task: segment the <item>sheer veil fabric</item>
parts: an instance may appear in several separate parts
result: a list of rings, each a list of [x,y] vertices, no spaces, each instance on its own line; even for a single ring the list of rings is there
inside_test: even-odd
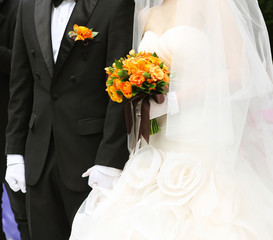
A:
[[[172,27],[182,31],[169,41],[172,71],[169,91],[176,93],[179,106],[179,113],[172,114],[173,103],[169,103],[166,128],[166,137],[175,142],[182,148],[192,145],[194,153],[206,148],[205,154],[212,167],[225,171],[232,175],[240,165],[240,161],[247,161],[254,171],[268,188],[273,192],[273,137],[269,124],[264,117],[264,113],[272,108],[273,78],[272,60],[268,34],[264,20],[256,0],[177,0],[176,24]],[[134,47],[138,46],[143,34],[147,12],[150,8],[161,4],[163,0],[136,0],[136,13]],[[187,45],[187,41],[190,45],[195,44],[195,51]]]

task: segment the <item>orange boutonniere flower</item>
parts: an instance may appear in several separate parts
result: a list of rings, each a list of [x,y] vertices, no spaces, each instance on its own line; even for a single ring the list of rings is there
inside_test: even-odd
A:
[[[92,28],[90,29],[86,27],[82,26],[78,26],[76,23],[73,27],[73,31],[70,31],[67,35],[75,41],[85,41],[87,39],[92,39],[98,35],[98,32],[94,32]]]

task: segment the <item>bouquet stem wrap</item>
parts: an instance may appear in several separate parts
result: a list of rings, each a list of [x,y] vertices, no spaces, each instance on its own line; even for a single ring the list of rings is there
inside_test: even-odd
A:
[[[147,143],[149,143],[150,127],[150,104],[149,99],[152,98],[154,99],[156,103],[160,104],[164,102],[165,99],[164,94],[153,94],[149,95],[138,95],[130,99],[125,105],[125,116],[127,132],[129,134],[131,133],[133,125],[133,120],[136,121],[136,108],[139,102],[142,100],[141,107],[141,117],[139,130],[138,137],[138,141],[141,137],[141,136],[145,139]],[[136,128],[136,124],[134,124],[135,137],[136,135],[137,130]],[[132,103],[133,113],[133,117],[132,119],[131,105]],[[154,121],[153,121],[156,125],[158,123]]]

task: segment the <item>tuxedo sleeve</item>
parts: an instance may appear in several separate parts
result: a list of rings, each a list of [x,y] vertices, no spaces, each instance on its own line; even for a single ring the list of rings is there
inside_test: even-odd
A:
[[[17,18],[17,22],[15,30],[15,36],[13,48],[11,68],[10,87],[10,99],[8,109],[9,120],[6,133],[6,154],[17,154],[24,155],[25,144],[28,131],[28,124],[30,117],[32,108],[33,94],[33,79],[30,64],[23,34],[22,21],[22,5],[24,1],[22,0],[19,5]]]
[[[10,42],[9,46],[0,46],[0,71],[9,75],[10,73],[11,65],[12,49],[14,37],[14,32],[16,21],[17,10],[17,6],[9,13],[8,18],[8,20],[10,24],[10,32],[5,33],[9,35],[9,42]]]
[[[127,136],[125,124],[124,103],[116,103],[110,100],[109,101],[105,120],[103,140],[100,145],[97,155],[95,164],[100,165],[122,169],[128,158]],[[122,0],[120,1],[116,1],[117,5],[114,11],[109,25],[108,36],[108,44],[106,64],[107,66],[111,66],[115,59],[126,56],[132,47],[133,20],[134,14],[134,0]]]

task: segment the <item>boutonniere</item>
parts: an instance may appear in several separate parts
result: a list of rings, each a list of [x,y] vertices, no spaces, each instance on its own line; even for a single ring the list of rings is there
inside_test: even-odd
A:
[[[99,32],[94,32],[92,28],[90,29],[86,27],[82,26],[78,26],[76,23],[73,27],[73,30],[75,31],[70,31],[68,34],[69,37],[75,41],[83,41],[87,46],[88,42],[85,40],[89,39],[92,39],[97,36]]]

